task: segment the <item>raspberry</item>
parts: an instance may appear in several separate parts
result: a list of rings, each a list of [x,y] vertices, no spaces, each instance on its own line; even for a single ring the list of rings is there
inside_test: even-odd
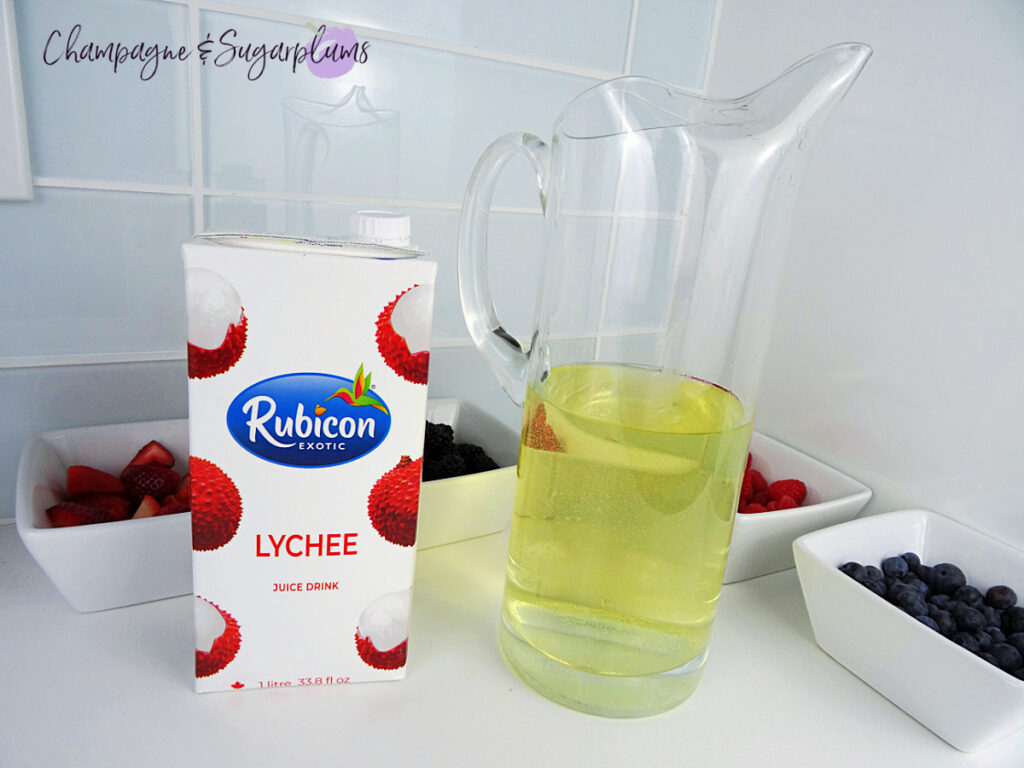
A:
[[[754,514],[761,513],[767,511],[766,507],[760,504],[756,503],[747,504],[742,511],[747,514]]]
[[[754,492],[759,492],[766,491],[768,487],[768,484],[762,473],[756,470],[747,470],[751,478]]]
[[[795,508],[799,506],[795,500],[788,495],[784,495],[775,502],[776,505],[775,510],[781,510]]]
[[[741,486],[740,495],[740,500],[741,504],[749,501],[753,494],[753,482],[750,476],[750,470],[747,470],[744,475]]]
[[[798,506],[806,499],[807,491],[806,486],[802,481],[794,479],[786,479],[773,482],[768,486],[767,490],[772,500],[778,501],[784,496],[788,496],[792,498]]]

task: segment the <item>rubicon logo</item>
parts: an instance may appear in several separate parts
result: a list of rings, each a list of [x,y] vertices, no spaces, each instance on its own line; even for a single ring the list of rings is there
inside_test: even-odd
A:
[[[230,434],[244,449],[269,462],[296,467],[327,467],[352,461],[370,452],[382,442],[390,430],[391,416],[387,405],[370,386],[370,379],[361,366],[354,379],[322,373],[294,373],[272,377],[253,384],[238,394],[227,408],[227,424]]]

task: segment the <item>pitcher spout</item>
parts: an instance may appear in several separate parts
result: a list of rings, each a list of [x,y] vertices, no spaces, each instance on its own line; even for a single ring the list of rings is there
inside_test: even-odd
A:
[[[745,97],[738,99],[765,131],[775,127],[792,127],[796,132],[805,133],[824,120],[835,105],[839,103],[856,80],[872,54],[872,49],[864,43],[845,43],[831,46],[811,55],[790,67],[771,82]]]

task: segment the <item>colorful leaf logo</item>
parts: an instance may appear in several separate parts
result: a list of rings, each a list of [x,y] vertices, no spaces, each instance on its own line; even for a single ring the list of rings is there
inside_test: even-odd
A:
[[[336,397],[348,404],[354,406],[370,406],[376,408],[384,413],[388,414],[386,407],[370,390],[371,374],[364,375],[363,365],[361,364],[353,381],[352,389],[340,388],[326,399],[329,400]]]

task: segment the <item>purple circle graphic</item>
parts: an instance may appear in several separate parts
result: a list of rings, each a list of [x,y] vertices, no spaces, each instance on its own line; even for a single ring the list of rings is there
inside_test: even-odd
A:
[[[306,63],[311,73],[320,78],[335,78],[348,73],[355,66],[355,57],[358,51],[358,42],[353,31],[348,28],[333,27],[326,30],[322,36],[318,32],[306,47]]]

